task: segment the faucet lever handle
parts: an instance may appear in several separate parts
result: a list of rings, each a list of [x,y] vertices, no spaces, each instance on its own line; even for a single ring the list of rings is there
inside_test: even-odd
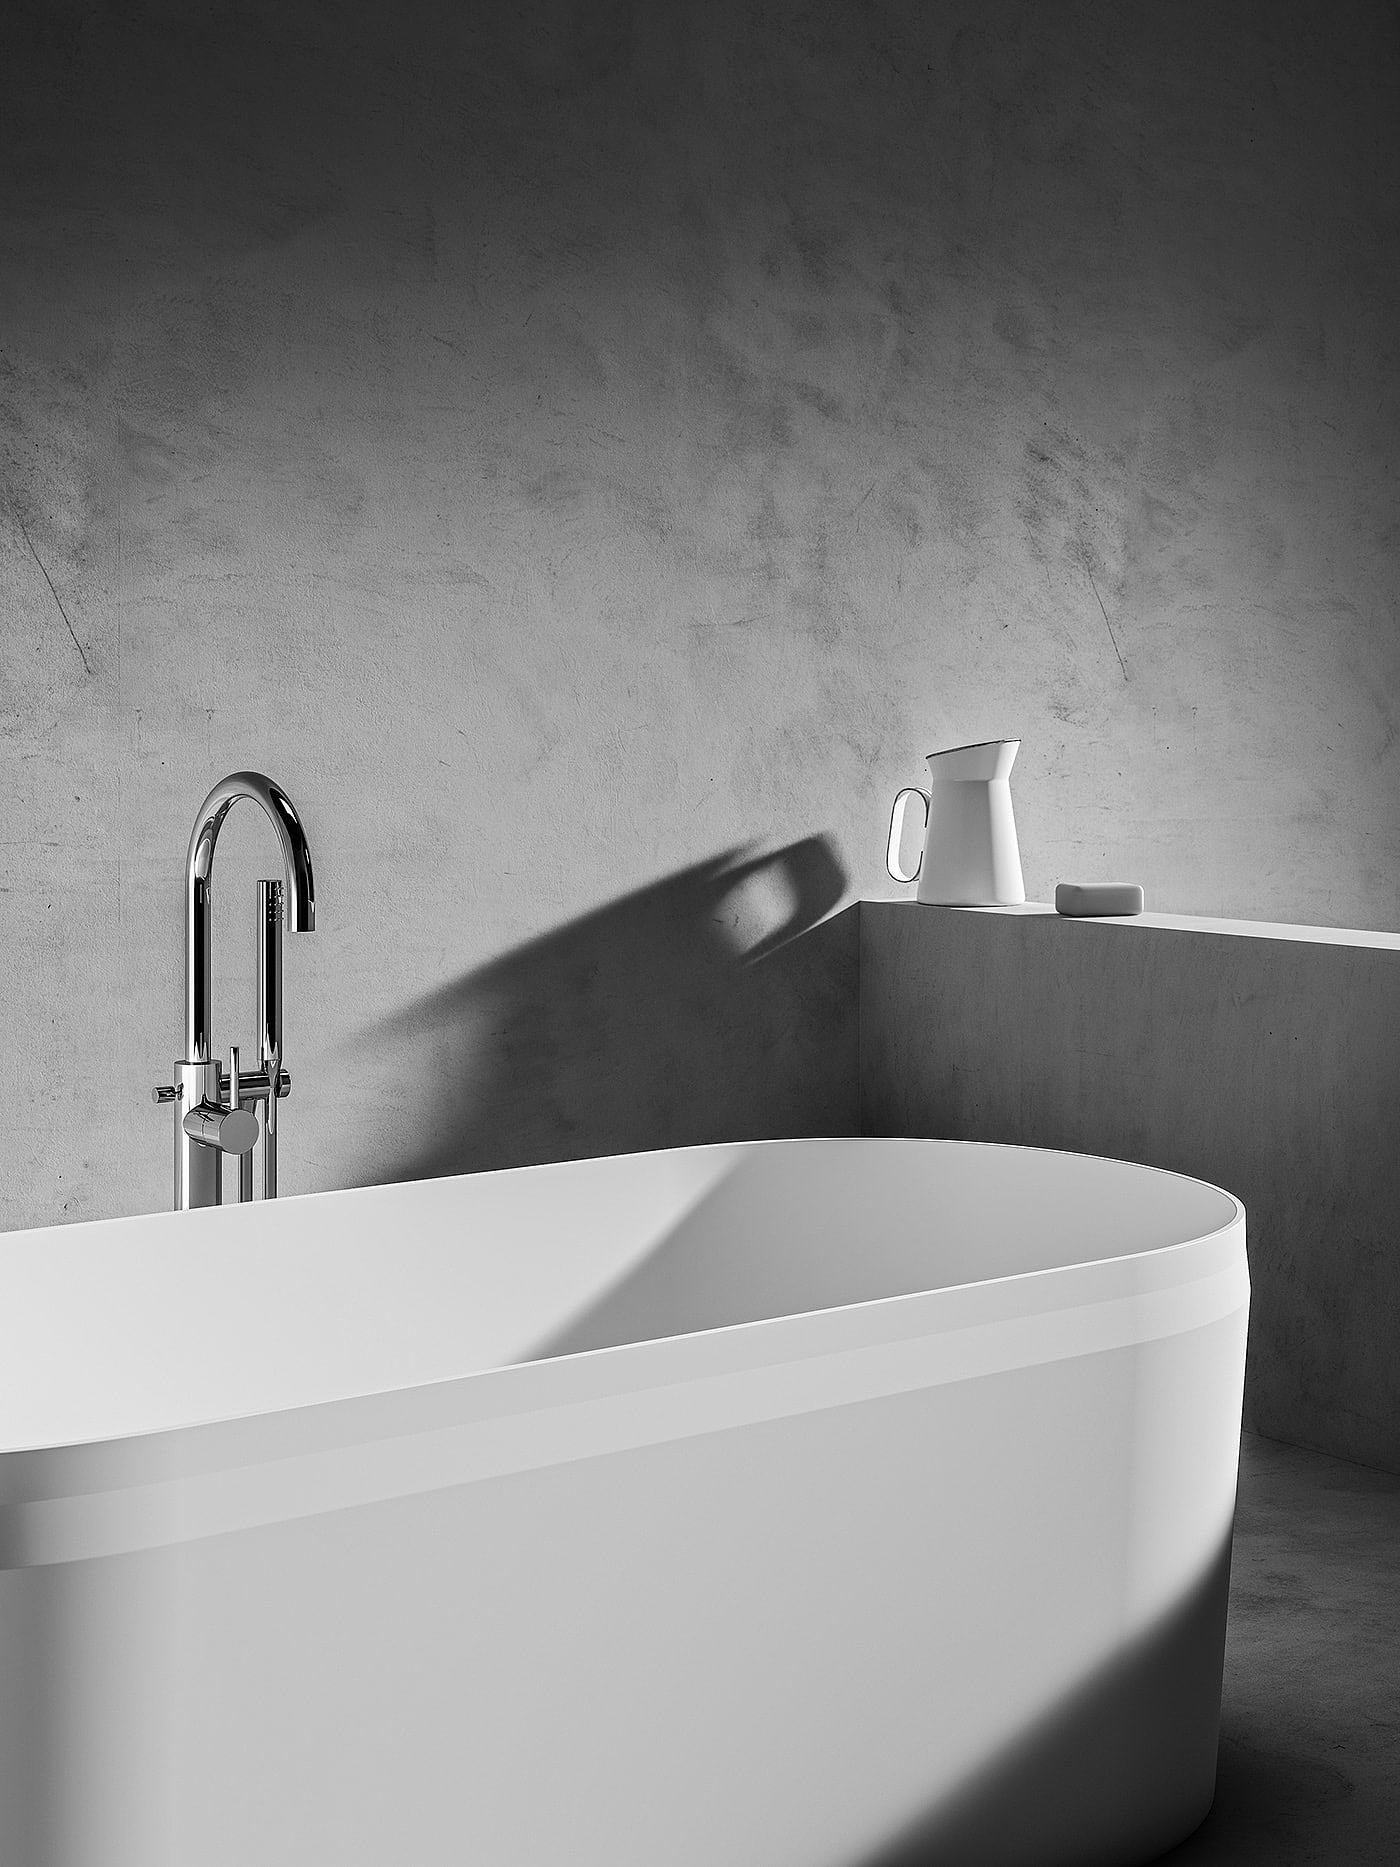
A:
[[[153,1087],[151,1093],[153,1104],[163,1104],[179,1100],[183,1093],[181,1085],[164,1084]]]

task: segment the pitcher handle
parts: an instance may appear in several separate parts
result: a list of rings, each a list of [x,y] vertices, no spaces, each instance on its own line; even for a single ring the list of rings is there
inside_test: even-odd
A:
[[[931,800],[928,795],[913,786],[899,790],[893,805],[886,859],[887,871],[896,882],[907,883],[917,880],[922,864],[922,851],[911,873],[903,873],[898,865],[900,848],[903,841],[910,799],[918,798],[923,809],[923,823],[920,834],[926,831]]]

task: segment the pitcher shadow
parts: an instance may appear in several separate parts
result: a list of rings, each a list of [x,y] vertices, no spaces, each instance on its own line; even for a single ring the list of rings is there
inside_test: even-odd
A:
[[[655,882],[516,948],[393,1014],[362,1035],[352,1061],[393,1081],[399,1136],[366,1177],[392,1181],[711,1141],[857,1131],[857,909],[837,911],[847,877],[829,837],[811,836],[768,853],[734,848]]]

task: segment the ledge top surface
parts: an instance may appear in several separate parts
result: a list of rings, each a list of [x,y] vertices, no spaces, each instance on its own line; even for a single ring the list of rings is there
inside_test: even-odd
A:
[[[1400,951],[1400,933],[1145,911],[1135,916],[1060,916],[1052,904],[1029,901],[1017,906],[944,908],[943,912],[1011,917],[1047,917],[1076,924],[1153,927],[1181,931]],[[876,901],[873,906],[919,909],[927,906],[911,899]]]

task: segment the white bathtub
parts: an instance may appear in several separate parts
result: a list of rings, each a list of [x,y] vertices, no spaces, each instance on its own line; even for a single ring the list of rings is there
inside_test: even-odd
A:
[[[1248,1295],[1242,1208],[1221,1190],[1113,1160],[957,1143],[866,1139],[709,1146],[0,1237],[0,1862],[12,1867],[836,1867],[1146,1861],[1201,1820],[1212,1793]]]

